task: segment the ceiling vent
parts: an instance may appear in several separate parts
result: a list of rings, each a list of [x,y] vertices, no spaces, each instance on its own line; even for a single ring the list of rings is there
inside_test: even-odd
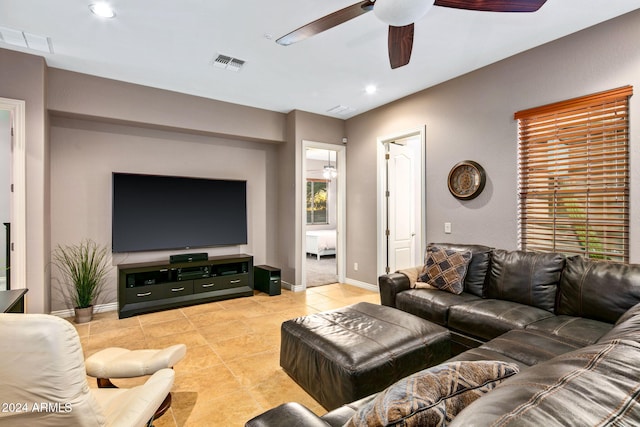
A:
[[[326,111],[330,114],[345,115],[349,114],[355,111],[355,108],[342,105],[338,105]]]
[[[225,69],[230,71],[239,72],[243,67],[246,61],[236,58],[225,55],[220,54],[214,58],[213,62],[213,66],[217,68]]]
[[[54,53],[51,41],[49,37],[29,33],[5,27],[0,27],[0,41],[12,45],[35,50],[47,53]]]

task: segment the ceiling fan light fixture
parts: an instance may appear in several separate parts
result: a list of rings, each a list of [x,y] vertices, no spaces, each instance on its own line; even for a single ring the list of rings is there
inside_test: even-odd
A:
[[[389,25],[399,27],[408,25],[417,21],[425,15],[434,4],[434,0],[376,0],[373,9],[375,15],[383,22]]]

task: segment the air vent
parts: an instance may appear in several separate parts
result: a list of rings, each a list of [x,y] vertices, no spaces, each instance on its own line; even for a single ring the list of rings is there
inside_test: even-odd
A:
[[[220,54],[214,58],[213,62],[213,66],[217,68],[225,69],[230,71],[239,72],[245,64],[244,60],[239,59],[225,55]]]
[[[338,105],[326,111],[330,114],[345,115],[349,114],[355,111],[355,108],[342,105]]]
[[[49,37],[29,33],[5,27],[0,27],[0,41],[9,44],[21,47],[35,50],[47,53],[54,53],[53,50],[51,41]]]

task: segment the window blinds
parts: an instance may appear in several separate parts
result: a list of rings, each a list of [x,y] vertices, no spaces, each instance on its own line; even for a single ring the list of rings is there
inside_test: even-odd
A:
[[[632,86],[627,86],[613,90],[518,112],[514,114],[519,123],[519,240],[521,249],[553,251],[569,254],[579,254],[587,257],[628,262],[629,184],[628,99],[632,94]]]

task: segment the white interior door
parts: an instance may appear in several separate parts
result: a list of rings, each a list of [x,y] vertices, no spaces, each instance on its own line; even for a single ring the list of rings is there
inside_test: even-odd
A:
[[[388,267],[390,271],[408,268],[415,265],[416,254],[415,187],[415,161],[413,153],[409,146],[392,142],[386,144],[388,156],[387,163],[388,190],[387,194],[388,212],[388,252],[389,256]]]
[[[382,206],[381,216],[383,221],[381,252],[379,252],[379,261],[385,266],[380,270],[381,274],[415,266],[422,263],[422,255],[421,250],[424,237],[424,168],[424,132],[414,132],[384,139],[379,139],[383,151],[384,165],[382,169],[383,183],[381,196]]]

